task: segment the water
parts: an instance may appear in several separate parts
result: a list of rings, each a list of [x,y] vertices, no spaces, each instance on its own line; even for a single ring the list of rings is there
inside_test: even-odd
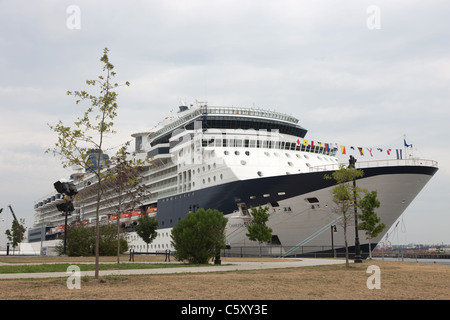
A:
[[[450,267],[450,259],[426,259],[406,258],[393,258],[387,257],[383,258],[379,257],[374,257],[373,260],[377,260],[394,261],[413,262],[420,263],[431,263],[438,264],[449,265]]]

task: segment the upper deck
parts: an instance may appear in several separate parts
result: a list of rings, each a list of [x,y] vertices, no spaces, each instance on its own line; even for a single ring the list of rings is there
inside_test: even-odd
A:
[[[149,134],[148,138],[151,142],[152,146],[159,143],[167,142],[171,133],[177,128],[194,129],[194,121],[200,121],[203,129],[213,128],[220,129],[245,129],[266,130],[277,129],[282,133],[291,134],[300,137],[305,137],[307,130],[298,125],[299,120],[292,116],[273,111],[251,108],[199,105],[201,106],[193,106],[178,113],[178,118],[163,124],[161,128]]]

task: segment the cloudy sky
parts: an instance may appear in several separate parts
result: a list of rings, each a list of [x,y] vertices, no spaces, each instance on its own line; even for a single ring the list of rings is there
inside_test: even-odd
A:
[[[348,145],[402,147],[404,134],[413,145],[415,156],[438,161],[440,169],[402,217],[393,243],[450,243],[450,209],[447,201],[450,194],[450,152],[446,145],[449,136],[450,104],[450,3],[446,1],[317,0],[313,1],[289,0],[166,0],[126,1],[0,0],[0,207],[6,208],[0,216],[0,245],[5,245],[3,234],[13,220],[6,205],[11,204],[18,217],[25,218],[29,228],[34,220],[33,202],[51,191],[55,181],[71,174],[70,170],[62,168],[59,159],[43,152],[57,141],[46,123],[54,124],[60,120],[69,125],[86,110],[87,105],[76,105],[66,91],[87,89],[84,81],[101,75],[100,59],[104,46],[110,49],[110,58],[116,69],[118,82],[130,81],[131,86],[120,88],[118,117],[115,122],[116,135],[106,141],[111,147],[128,140],[133,132],[146,131],[177,108],[179,101],[208,101],[209,105],[241,106],[277,110],[297,117],[310,138]]]

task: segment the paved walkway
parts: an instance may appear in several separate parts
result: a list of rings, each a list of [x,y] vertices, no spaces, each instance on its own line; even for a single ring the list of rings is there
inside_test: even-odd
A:
[[[286,268],[336,264],[341,264],[345,263],[345,260],[336,259],[329,259],[303,258],[301,259],[284,259],[279,261],[263,262],[224,262],[224,260],[220,266],[215,265],[210,266],[194,267],[157,268],[147,269],[112,270],[99,271],[99,276],[112,275],[135,275],[158,274],[192,273],[205,272],[220,272],[227,271],[250,270],[255,270],[279,268]],[[0,279],[50,278],[67,277],[73,273],[61,272],[49,272],[47,273],[20,273],[0,274]],[[94,271],[80,271],[81,276],[94,276]],[[5,265],[8,263],[0,263],[0,265]],[[77,265],[77,263],[72,263],[72,265]]]

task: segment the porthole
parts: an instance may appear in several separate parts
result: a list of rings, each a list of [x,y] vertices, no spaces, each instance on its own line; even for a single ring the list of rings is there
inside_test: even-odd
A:
[[[246,161],[244,160],[242,160],[240,161],[241,165],[246,165]]]
[[[236,154],[234,155],[239,155],[241,153],[238,151],[233,152]]]
[[[291,162],[288,162],[288,165],[292,167],[295,165]]]
[[[260,171],[257,172],[258,176],[262,177],[263,175],[264,174]]]
[[[248,156],[250,156],[250,152],[249,151],[245,151],[245,154]]]

